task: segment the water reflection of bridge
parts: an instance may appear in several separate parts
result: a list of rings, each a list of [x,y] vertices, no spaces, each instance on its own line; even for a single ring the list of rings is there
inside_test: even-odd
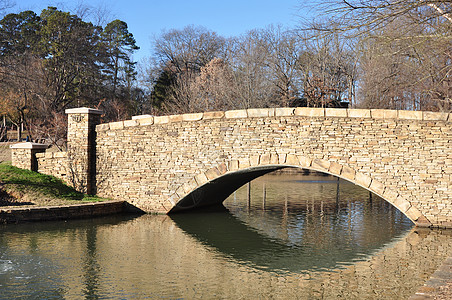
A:
[[[7,300],[9,295],[22,295],[26,298],[40,297],[99,298],[115,295],[120,298],[168,297],[207,298],[214,293],[228,299],[249,298],[254,296],[277,295],[282,298],[304,297],[310,299],[321,296],[335,298],[373,298],[378,295],[388,299],[407,298],[423,283],[444,259],[444,255],[452,250],[452,239],[443,232],[418,229],[410,232],[389,247],[381,250],[375,256],[338,270],[302,274],[296,273],[281,273],[275,276],[273,272],[257,270],[242,261],[253,258],[233,249],[231,242],[219,241],[204,230],[206,222],[200,224],[201,233],[196,228],[196,224],[179,220],[174,221],[167,216],[146,215],[138,218],[122,218],[112,217],[90,220],[28,224],[2,227],[0,233],[0,248],[2,254],[7,255],[6,260],[14,262],[15,273],[22,275],[8,281],[4,272],[0,274],[2,285],[0,295]],[[243,233],[235,231],[243,229],[243,223],[228,217],[218,219],[227,222],[217,228],[246,237],[256,239],[258,243],[269,243],[278,248],[272,241],[249,228]],[[26,259],[26,263],[21,263],[20,259]],[[26,281],[29,285],[20,285]]]

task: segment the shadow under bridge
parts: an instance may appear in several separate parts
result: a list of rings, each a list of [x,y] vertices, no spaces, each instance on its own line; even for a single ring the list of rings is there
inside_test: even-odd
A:
[[[290,166],[272,165],[262,166],[245,169],[223,175],[205,184],[191,192],[182,199],[171,209],[169,213],[179,212],[199,208],[215,207],[224,208],[222,205],[223,201],[228,198],[231,194],[245,184],[259,177],[277,170],[289,167]]]

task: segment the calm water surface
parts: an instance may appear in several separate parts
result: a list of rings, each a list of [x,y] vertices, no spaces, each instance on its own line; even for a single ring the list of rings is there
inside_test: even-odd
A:
[[[250,189],[245,185],[225,201],[226,211],[205,213],[178,214],[171,216],[119,216],[89,220],[12,225],[0,226],[0,299],[143,299],[147,298],[260,299],[405,299],[414,293],[452,251],[452,233],[448,231],[437,231],[415,229],[410,221],[384,201],[353,185],[340,181],[339,189],[334,177],[290,175],[267,175],[252,182]]]

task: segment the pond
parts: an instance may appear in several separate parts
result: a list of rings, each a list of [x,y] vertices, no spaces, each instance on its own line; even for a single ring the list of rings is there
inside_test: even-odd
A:
[[[420,287],[452,251],[452,231],[418,229],[402,214],[385,201],[354,185],[328,176],[293,174],[268,174],[239,189],[224,202],[225,210],[171,215],[115,216],[86,220],[5,225],[0,226],[0,299],[135,299],[152,298],[185,299],[207,298],[230,299],[270,298],[275,299],[406,299]]]

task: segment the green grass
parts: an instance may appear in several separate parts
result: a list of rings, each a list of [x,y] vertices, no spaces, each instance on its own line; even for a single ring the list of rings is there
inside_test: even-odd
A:
[[[103,201],[107,200],[99,197],[86,195],[77,191],[63,182],[63,181],[52,176],[42,174],[28,170],[21,169],[10,165],[9,163],[0,163],[0,187],[9,194],[17,198],[22,197],[26,195],[28,199],[35,200],[37,202],[48,199],[59,200],[63,202],[70,202],[74,201],[91,202]]]

